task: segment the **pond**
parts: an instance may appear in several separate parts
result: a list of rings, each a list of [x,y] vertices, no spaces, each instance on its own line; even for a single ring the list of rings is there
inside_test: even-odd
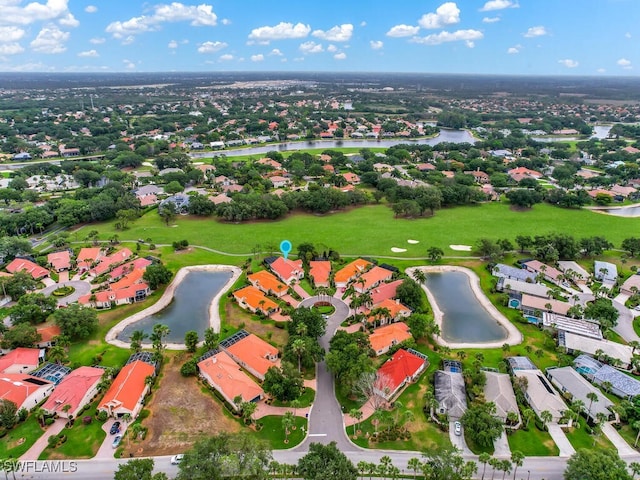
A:
[[[172,343],[183,343],[186,331],[195,330],[202,341],[205,329],[210,326],[209,311],[212,300],[224,287],[233,275],[232,271],[196,271],[188,272],[175,290],[173,301],[165,308],[154,314],[143,318],[127,326],[115,337],[119,340],[128,342],[133,331],[141,330],[148,334],[152,333],[154,324],[166,324],[171,331],[166,341]]]
[[[608,208],[598,209],[598,210],[614,216],[627,217],[640,217],[640,205],[636,204],[637,205],[631,205],[623,207]]]
[[[489,312],[481,304],[471,287],[470,278],[466,273],[459,271],[445,271],[441,272],[426,272],[426,286],[434,298],[437,306],[443,315],[441,330],[441,336],[446,342],[461,343],[479,343],[500,341],[507,339],[507,332]]]

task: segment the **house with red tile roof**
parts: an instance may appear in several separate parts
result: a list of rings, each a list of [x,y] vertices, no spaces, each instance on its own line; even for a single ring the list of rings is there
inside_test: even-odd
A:
[[[530,272],[541,275],[548,281],[554,283],[559,283],[563,277],[563,273],[559,270],[554,267],[545,264],[537,260],[532,260],[523,264],[525,269]]]
[[[367,320],[368,322],[382,325],[394,322],[401,318],[405,318],[411,315],[411,309],[400,303],[399,300],[386,299],[381,302],[373,306],[369,313]],[[380,312],[385,310],[389,311],[387,315]]]
[[[255,287],[259,289],[267,295],[272,295],[279,298],[286,294],[288,290],[288,286],[281,282],[271,273],[265,270],[264,270],[253,273],[247,276],[248,281]]]
[[[74,370],[61,381],[56,387],[45,403],[41,407],[50,415],[56,414],[64,419],[77,418],[82,407],[90,403],[93,398],[98,394],[98,386],[106,370],[87,366],[82,366]],[[69,405],[70,407],[66,412],[65,405]]]
[[[340,174],[342,175],[349,184],[355,185],[360,183],[360,178],[357,174],[349,172]]]
[[[91,293],[80,297],[77,302],[82,305],[87,305],[99,309],[110,308],[114,305],[132,304],[144,300],[151,291],[147,283],[134,283],[136,284],[115,290],[110,289]]]
[[[399,349],[393,356],[378,369],[376,376],[376,381],[374,387],[377,394],[389,401],[406,385],[416,380],[420,376],[427,366],[427,361],[423,358],[415,354],[403,349]]]
[[[144,271],[140,269],[135,269],[130,273],[121,278],[117,281],[110,284],[109,289],[114,291],[129,287],[136,284],[143,283],[143,279]]]
[[[141,270],[143,273],[150,264],[153,262],[145,258],[138,258],[134,260],[121,265],[113,269],[109,274],[111,281],[116,280],[122,277],[127,274],[136,270]]]
[[[354,289],[359,293],[364,293],[379,285],[386,280],[390,280],[393,275],[393,272],[384,268],[378,266],[374,266],[369,270],[362,274],[354,284]]]
[[[313,281],[315,287],[330,287],[330,278],[332,266],[330,261],[310,261],[310,268],[309,275]]]
[[[50,325],[46,325],[36,328],[36,332],[42,337],[35,345],[39,348],[47,348],[53,346],[55,343],[54,339],[61,335],[61,330],[59,326],[54,324]]]
[[[57,272],[59,272],[71,269],[71,259],[70,254],[68,250],[64,250],[62,251],[48,254],[47,259],[47,263]]]
[[[518,182],[525,178],[539,179],[544,175],[537,171],[529,169],[525,167],[519,167],[508,170],[507,174],[515,181]]]
[[[369,339],[371,346],[374,351],[376,356],[382,355],[389,351],[390,348],[411,338],[412,336],[407,325],[403,322],[399,322],[383,326],[375,330],[369,335]]]
[[[383,301],[388,299],[392,299],[396,297],[397,288],[403,283],[403,280],[397,280],[395,281],[381,284],[369,291],[370,296],[371,294],[372,304],[375,306]]]
[[[346,288],[347,284],[354,279],[360,275],[373,264],[363,259],[356,259],[335,273],[334,280],[336,288]]]
[[[91,269],[96,262],[103,256],[102,250],[98,247],[94,248],[83,248],[80,250],[76,259],[77,267],[79,272],[82,273]]]
[[[18,410],[22,408],[29,410],[33,408],[39,403],[46,399],[50,395],[54,388],[54,384],[44,379],[21,373],[5,373],[0,376],[0,399],[11,401],[17,406]]]
[[[155,375],[155,367],[147,363],[140,360],[135,360],[122,368],[105,394],[98,408],[99,411],[105,411],[110,416],[118,418],[128,413],[132,418],[136,418],[143,405],[143,400],[150,388],[146,381],[147,377]]]
[[[268,369],[279,364],[278,357],[278,349],[260,338],[253,334],[249,334],[231,345],[223,348],[235,362],[261,381],[263,381],[266,373]]]
[[[264,392],[262,388],[251,379],[225,351],[220,352],[198,363],[198,367],[201,377],[206,380],[208,384],[220,393],[223,397],[234,409],[238,410],[239,406],[234,403],[234,399],[240,396],[243,402],[257,402],[264,398]]]
[[[5,355],[0,357],[0,373],[22,373],[34,371],[44,359],[45,353],[43,349],[19,347],[10,351]]]
[[[279,306],[271,299],[264,295],[264,293],[252,285],[235,291],[233,295],[241,308],[248,309],[253,313],[260,312],[267,316],[271,313],[279,311]]]
[[[296,260],[286,259],[283,257],[278,257],[270,264],[270,268],[274,274],[278,276],[284,283],[289,284],[293,281],[302,279],[304,276],[304,271],[302,261],[301,259]]]
[[[16,258],[6,266],[6,270],[10,273],[14,274],[14,273],[23,271],[30,275],[33,279],[37,280],[49,276],[50,274],[49,270],[46,269],[29,260],[20,258]]]
[[[96,276],[98,276],[108,272],[114,267],[130,258],[134,254],[128,248],[124,248],[106,257],[103,257],[98,264],[90,272]]]

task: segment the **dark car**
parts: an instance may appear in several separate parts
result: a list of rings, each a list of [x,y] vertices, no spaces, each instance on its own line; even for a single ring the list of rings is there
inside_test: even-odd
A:
[[[115,421],[111,427],[110,432],[111,435],[118,433],[120,431],[120,427],[121,423],[119,421]]]

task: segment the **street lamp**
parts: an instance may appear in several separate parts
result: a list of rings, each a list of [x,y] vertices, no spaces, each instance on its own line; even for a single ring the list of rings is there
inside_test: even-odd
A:
[[[527,470],[528,475],[527,480],[531,479],[530,478],[530,472],[531,474],[530,470]]]

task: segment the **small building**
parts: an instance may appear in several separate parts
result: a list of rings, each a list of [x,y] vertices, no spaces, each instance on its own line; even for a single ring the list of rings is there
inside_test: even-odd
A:
[[[23,408],[30,410],[48,397],[54,389],[54,383],[31,375],[20,373],[3,373],[0,377],[0,399],[11,401],[16,405],[18,410]]]
[[[565,367],[551,368],[547,369],[547,376],[551,381],[568,399],[571,402],[578,400],[582,401],[584,405],[583,411],[592,423],[597,423],[597,415],[600,413],[605,415],[608,421],[614,418],[613,408],[614,404],[598,389],[592,386],[589,382],[570,366]],[[590,394],[595,394],[598,399],[593,401],[587,397]]]
[[[269,266],[270,268],[284,283],[289,284],[294,281],[304,278],[304,271],[302,261],[301,259],[296,260],[286,259],[283,257],[277,257]]]
[[[24,373],[31,372],[37,368],[44,359],[45,353],[44,349],[19,347],[12,350],[5,355],[0,357],[0,373],[14,374],[15,373]]]
[[[67,249],[62,251],[48,254],[47,259],[47,263],[57,272],[67,271],[71,269],[71,260],[70,253]]]
[[[376,356],[382,355],[388,352],[390,348],[412,338],[409,328],[404,322],[397,322],[377,328],[369,335],[369,339],[371,346],[374,351]]]
[[[229,405],[237,411],[239,407],[235,402],[236,397],[240,397],[242,402],[257,402],[264,398],[264,392],[261,387],[254,382],[250,377],[241,370],[236,362],[224,351],[220,351],[208,357],[203,359],[198,363],[198,367],[201,377],[206,380],[209,385],[219,392]]]
[[[428,365],[428,360],[424,355],[414,350],[409,350],[399,349],[393,356],[378,369],[376,376],[375,390],[378,395],[389,401],[406,385],[416,380],[422,373]]]
[[[609,284],[614,284],[617,280],[618,276],[617,267],[616,265],[608,262],[598,261],[594,261],[594,275],[595,279],[604,283]]]
[[[607,384],[609,391],[619,397],[629,400],[636,396],[640,395],[640,381],[608,365],[602,363],[588,355],[580,354],[574,361],[574,368],[588,380],[597,385]]]
[[[241,330],[231,337],[220,342],[220,348],[224,350],[235,362],[261,381],[263,381],[266,373],[268,369],[279,364],[278,359],[279,353],[278,349],[255,335],[249,333],[244,330]]]
[[[151,387],[147,382],[147,377],[154,376],[156,372],[154,366],[141,360],[136,360],[127,364],[122,368],[105,394],[98,408],[99,411],[106,411],[108,415],[119,419],[128,413],[132,419],[136,417],[142,408],[144,398]]]
[[[81,366],[65,377],[55,388],[53,392],[46,402],[41,407],[50,415],[56,414],[61,417],[70,419],[77,418],[80,411],[85,405],[89,404],[98,393],[98,385],[101,380],[105,370],[98,368],[86,366]],[[65,408],[68,404],[69,408]]]
[[[485,371],[486,382],[484,388],[484,397],[487,402],[493,402],[496,408],[495,416],[499,417],[502,421],[506,423],[508,414],[513,411],[520,419],[519,409],[511,381],[510,376],[507,374],[489,371]]]
[[[336,288],[346,288],[347,284],[368,269],[373,264],[363,259],[356,259],[335,273],[334,280]]]
[[[27,259],[19,258],[14,258],[6,267],[6,269],[9,273],[24,272],[30,275],[34,280],[38,280],[50,276],[50,271]]]
[[[247,276],[248,281],[255,287],[262,291],[267,295],[273,295],[279,298],[287,294],[288,286],[281,282],[271,273],[265,270],[264,270],[253,273]]]
[[[36,328],[36,332],[41,336],[40,340],[35,344],[39,349],[52,347],[55,343],[56,338],[61,335],[61,330],[59,326],[54,324],[46,325],[40,326]]]
[[[438,413],[448,415],[450,421],[460,419],[467,409],[466,392],[464,380],[462,373],[442,370],[437,370],[434,375],[435,397],[438,404]]]
[[[539,418],[543,411],[548,411],[552,417],[552,422],[558,423],[567,407],[557,391],[551,386],[540,370],[537,369],[533,370],[515,370],[514,375],[518,378],[526,379],[526,388],[524,394],[526,400]]]
[[[332,266],[330,261],[311,261],[309,275],[313,281],[315,287],[330,287],[330,278]]]

